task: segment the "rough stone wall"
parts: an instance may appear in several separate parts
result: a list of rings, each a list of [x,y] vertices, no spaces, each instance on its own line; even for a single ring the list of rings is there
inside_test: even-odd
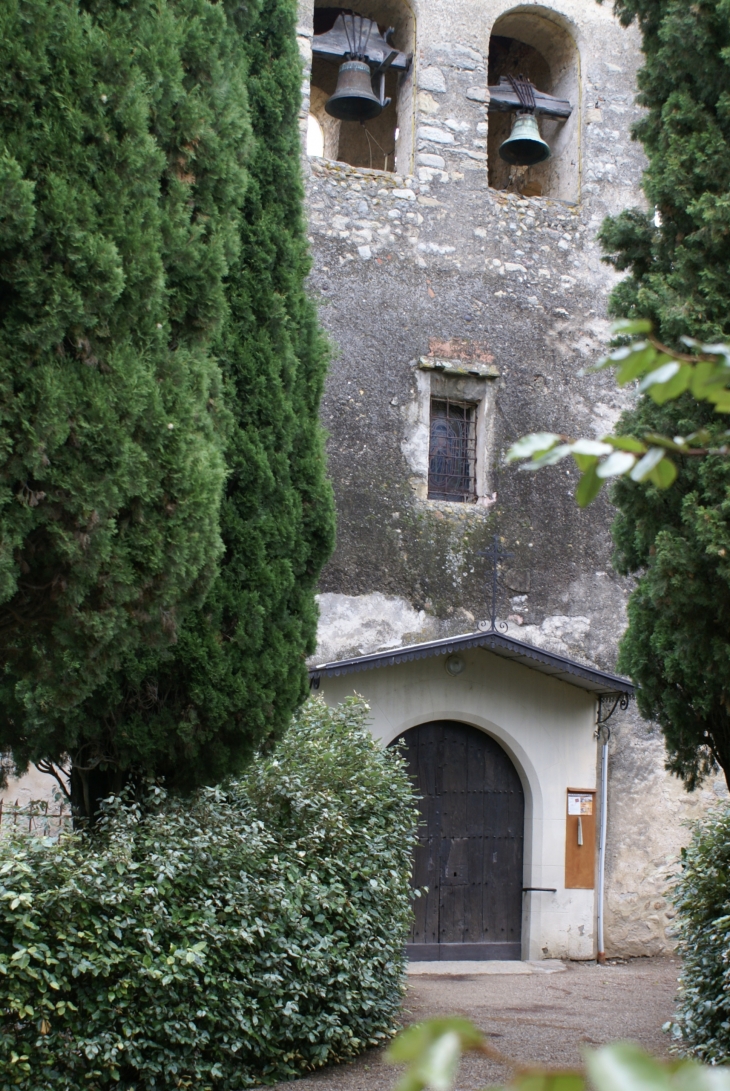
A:
[[[677,870],[680,848],[687,843],[692,825],[710,806],[728,802],[728,791],[722,774],[711,778],[695,793],[687,793],[679,781],[664,771],[664,747],[661,732],[634,715],[619,722],[614,729],[610,745],[607,856],[606,945],[608,955],[636,956],[661,954],[671,949],[675,941],[673,922],[676,913],[665,895]]]
[[[497,20],[515,32],[509,4],[496,0],[419,0],[415,5],[413,155],[398,158],[398,174],[367,170],[320,159],[305,159],[313,262],[311,289],[336,349],[322,406],[338,512],[338,546],[321,579],[320,661],[473,630],[475,620],[488,616],[487,581],[481,551],[497,531],[511,552],[501,612],[516,636],[608,669],[613,669],[630,586],[611,570],[610,506],[604,497],[583,513],[575,507],[573,468],[526,474],[502,465],[503,452],[517,436],[541,428],[598,436],[610,429],[631,395],[617,392],[609,375],[581,377],[578,371],[601,354],[608,326],[605,303],[615,277],[601,261],[595,235],[605,215],[641,202],[642,148],[631,142],[636,70],[641,61],[637,33],[618,26],[606,4],[575,0],[517,7],[518,14],[538,14],[576,45],[576,163],[561,160],[563,191],[574,169],[576,203],[491,189],[487,172],[487,62],[490,30]],[[664,773],[661,739],[632,712],[614,715],[610,773],[607,951],[616,954],[655,954],[672,944],[672,912],[664,898],[667,878],[688,831],[683,824],[722,792],[717,782],[693,797]],[[413,421],[424,378],[418,361],[446,344],[457,363],[489,358],[497,374],[494,424],[485,453],[489,491],[475,505],[426,500],[413,469]],[[299,26],[302,56],[311,56],[311,7],[303,2]],[[305,78],[302,123],[306,124],[308,86]]]

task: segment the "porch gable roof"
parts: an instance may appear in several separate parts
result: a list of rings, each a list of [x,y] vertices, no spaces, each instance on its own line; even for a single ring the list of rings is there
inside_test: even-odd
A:
[[[525,666],[597,695],[634,695],[636,687],[629,679],[609,673],[516,639],[491,630],[462,635],[344,659],[317,665],[309,669],[310,682],[315,689],[319,687],[320,679],[397,665],[405,662],[449,654],[476,647],[483,648],[503,658],[520,663]]]

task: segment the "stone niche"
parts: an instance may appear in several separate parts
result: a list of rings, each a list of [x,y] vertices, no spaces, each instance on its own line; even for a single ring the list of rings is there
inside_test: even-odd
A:
[[[504,14],[493,25],[490,40],[488,71],[488,86],[498,85],[500,77],[525,75],[541,91],[557,98],[569,100],[573,106],[571,117],[566,121],[540,117],[539,124],[542,137],[551,147],[551,159],[532,167],[513,167],[499,157],[499,147],[510,135],[515,114],[490,112],[488,116],[488,164],[489,184],[493,189],[513,191],[528,197],[540,196],[575,202],[580,198],[579,143],[580,119],[580,57],[569,24],[555,12],[534,7],[529,12],[515,11]]]
[[[325,110],[325,103],[336,89],[339,64],[314,55],[312,62],[310,89],[310,114],[322,128],[324,157],[358,167],[408,174],[413,153],[413,89],[412,66],[405,74],[389,70],[386,75],[385,94],[392,101],[378,117],[366,123],[343,122],[330,117]],[[415,21],[412,10],[400,0],[360,0],[354,10],[358,14],[376,21],[382,33],[393,26],[394,32],[390,39],[394,47],[407,55],[413,55],[415,43]],[[325,1],[314,6],[314,35],[323,34],[332,28],[338,15],[352,9],[329,6]]]
[[[492,502],[492,459],[494,444],[494,414],[496,403],[496,382],[500,373],[491,358],[478,360],[459,357],[450,359],[432,355],[422,357],[413,365],[415,381],[416,397],[405,409],[406,437],[401,446],[412,473],[410,483],[416,498],[431,505],[438,505],[440,501],[429,499],[429,469],[432,402],[445,399],[474,406],[476,453],[473,506],[477,508],[489,507]]]

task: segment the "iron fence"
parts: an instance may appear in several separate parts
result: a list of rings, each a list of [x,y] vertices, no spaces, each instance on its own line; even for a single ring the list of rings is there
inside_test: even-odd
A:
[[[46,800],[32,801],[22,804],[17,801],[13,803],[0,799],[0,837],[11,832],[47,837],[57,837],[62,831],[73,829],[73,816],[69,807],[63,802],[53,803]]]

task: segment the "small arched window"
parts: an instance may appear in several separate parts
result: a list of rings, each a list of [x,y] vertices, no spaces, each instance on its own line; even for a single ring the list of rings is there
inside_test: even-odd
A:
[[[343,19],[351,20],[352,10],[321,5],[314,8],[314,29],[310,95],[310,111],[323,130],[323,156],[356,166],[405,173],[410,172],[412,157],[412,57],[414,29],[412,12],[398,0],[385,0],[387,8],[376,0],[361,0],[355,14],[367,21],[372,20],[379,39],[385,39],[386,62],[381,73],[371,64],[373,92],[390,101],[378,116],[365,122],[338,120],[327,114],[324,106],[337,88],[339,69],[345,57],[331,52],[332,34],[343,36]],[[388,64],[386,55],[392,52],[397,60]]]
[[[314,115],[311,112],[308,117],[306,146],[307,154],[311,156],[324,157],[324,134],[322,126]]]
[[[490,186],[496,189],[509,190],[528,196],[547,196],[573,202],[579,200],[579,59],[576,44],[567,26],[557,20],[555,13],[534,8],[530,12],[520,11],[507,12],[496,21],[492,29],[489,52],[488,83],[491,88],[504,84],[511,77],[525,76],[539,92],[570,104],[572,108],[568,119],[537,115],[541,137],[550,145],[551,155],[547,161],[528,167],[510,165],[499,156],[499,148],[510,135],[515,113],[495,111],[491,105],[488,117],[488,166]]]

